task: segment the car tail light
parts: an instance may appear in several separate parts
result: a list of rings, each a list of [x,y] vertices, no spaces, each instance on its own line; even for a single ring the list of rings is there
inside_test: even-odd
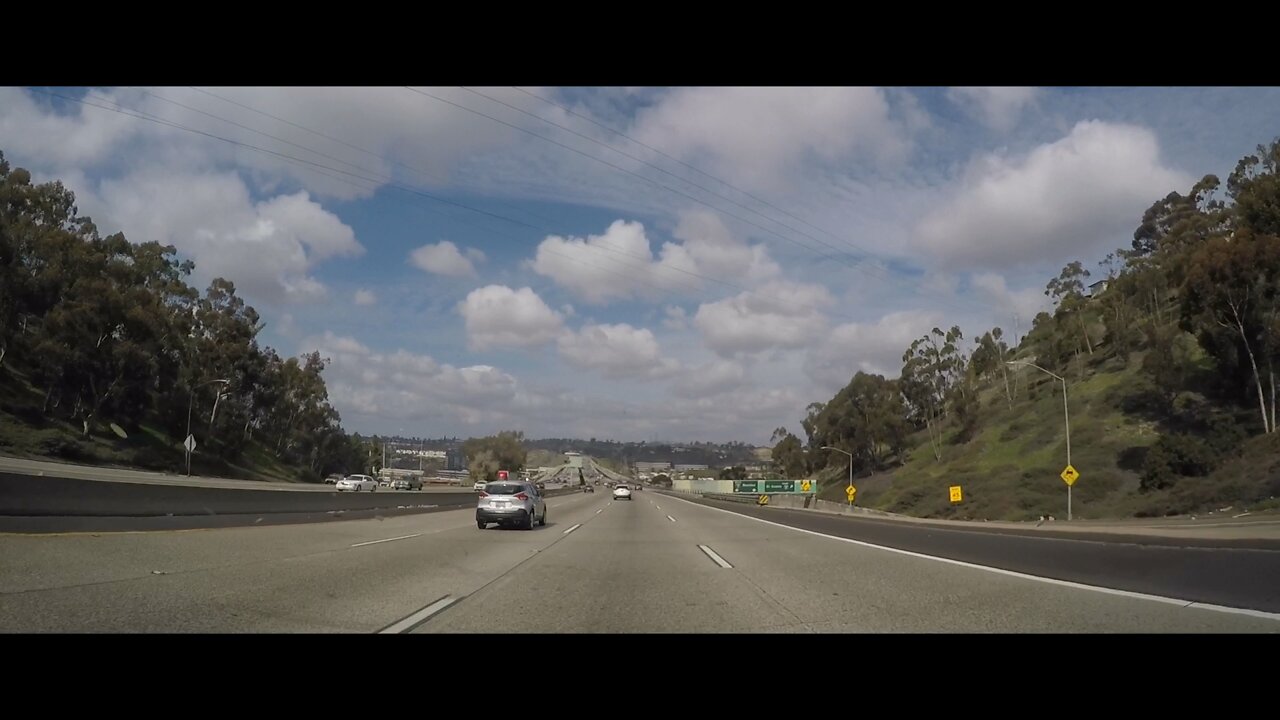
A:
[[[515,495],[516,498],[522,501],[526,501],[529,499],[525,492],[521,492]]]

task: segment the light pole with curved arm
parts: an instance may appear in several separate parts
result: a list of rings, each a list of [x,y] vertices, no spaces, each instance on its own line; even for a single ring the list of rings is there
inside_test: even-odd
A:
[[[1007,361],[1006,365],[1016,366],[1020,365],[1029,366],[1039,370],[1055,378],[1061,382],[1062,386],[1064,409],[1064,418],[1066,433],[1066,442],[1067,466],[1071,467],[1071,451],[1069,417],[1067,401],[1067,388],[1065,378],[1032,363],[1025,361]],[[1072,485],[1068,483],[1068,521],[1072,520],[1072,506],[1071,497]]]
[[[828,446],[824,446],[820,449],[829,450],[833,450],[844,454],[849,457],[849,482],[848,487],[853,488],[853,454],[847,451],[837,448]],[[849,503],[852,506],[852,494],[848,493]]]
[[[184,441],[184,447],[191,438],[191,420],[195,391],[200,388],[215,383],[230,384],[230,380],[226,379],[214,379],[193,387],[190,393],[187,423],[187,435]],[[190,477],[190,469],[192,452],[188,449],[186,454],[187,476]],[[215,413],[216,411],[216,400],[215,402]],[[210,423],[212,424],[212,415]]]

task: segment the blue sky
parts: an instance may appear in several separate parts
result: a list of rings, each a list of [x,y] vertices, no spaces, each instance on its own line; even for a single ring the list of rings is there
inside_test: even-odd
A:
[[[958,324],[972,337],[995,325],[1024,331],[1044,304],[1043,287],[1064,263],[1080,258],[1089,268],[1128,239],[1147,205],[1211,172],[1226,177],[1239,157],[1280,134],[1278,88],[167,88],[0,89],[0,150],[41,179],[62,179],[102,230],[172,244],[197,263],[196,284],[228,276],[268,322],[260,339],[286,353],[322,350],[332,398],[351,431],[463,436],[516,427],[531,435],[765,441],[775,426],[797,427],[808,402],[827,400],[857,369],[896,375],[904,348],[932,326]]]

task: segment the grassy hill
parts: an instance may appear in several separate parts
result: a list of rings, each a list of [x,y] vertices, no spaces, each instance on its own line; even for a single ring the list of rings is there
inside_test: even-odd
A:
[[[980,431],[968,442],[955,444],[955,428],[945,428],[941,462],[936,459],[924,431],[912,436],[905,462],[898,468],[855,479],[860,505],[914,516],[963,519],[1019,520],[1048,515],[1066,518],[1067,487],[1059,475],[1066,464],[1066,441],[1060,383],[1036,370],[1018,369],[1018,390],[1011,408],[1007,402],[1002,381],[981,387]],[[1131,409],[1145,386],[1141,371],[1143,352],[1132,354],[1126,362],[1112,356],[1068,377],[1072,463],[1081,475],[1072,489],[1075,519],[1153,516],[1198,512],[1230,505],[1253,509],[1280,506],[1280,436],[1266,435],[1248,439],[1222,465],[1205,477],[1179,477],[1170,488],[1140,490],[1141,459],[1162,434],[1159,422]],[[819,472],[822,498],[844,502],[848,467],[831,466]],[[960,484],[965,498],[958,506],[950,503],[948,487]]]
[[[185,453],[180,441],[169,438],[152,423],[142,423],[140,430],[123,438],[100,430],[84,437],[80,424],[42,414],[43,395],[26,381],[25,374],[9,365],[7,382],[0,382],[0,454],[25,458],[62,460],[70,462],[178,473],[186,472]],[[300,482],[300,470],[283,464],[260,444],[251,441],[239,462],[234,463],[198,452],[192,458],[191,473],[261,481]]]

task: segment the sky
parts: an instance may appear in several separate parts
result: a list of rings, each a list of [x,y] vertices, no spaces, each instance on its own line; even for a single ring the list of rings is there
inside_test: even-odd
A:
[[[910,341],[936,327],[960,326],[969,340],[998,325],[1012,336],[1048,305],[1043,286],[1073,259],[1094,271],[1107,252],[1128,245],[1145,208],[1211,172],[1225,178],[1240,157],[1280,135],[1280,88],[777,87],[573,88],[531,87],[245,87],[13,88],[0,88],[0,152],[41,181],[61,180],[102,232],[173,245],[197,265],[190,281],[201,290],[216,276],[230,279],[267,322],[259,341],[289,355],[320,350],[331,400],[351,432],[463,437],[519,428],[529,436],[764,443],[779,425],[797,432],[808,403],[826,401],[859,370],[895,377]]]

